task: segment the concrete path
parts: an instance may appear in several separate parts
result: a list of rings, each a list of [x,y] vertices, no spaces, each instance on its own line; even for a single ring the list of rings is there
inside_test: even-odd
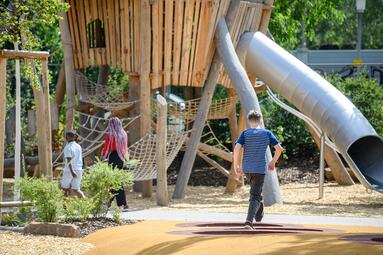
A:
[[[243,222],[247,215],[243,213],[220,213],[200,211],[172,210],[131,210],[122,214],[125,219],[150,220],[177,221],[220,221]],[[356,226],[362,226],[383,227],[383,218],[352,217],[321,216],[286,215],[278,214],[266,214],[262,222],[273,223],[298,224],[320,224],[333,225]]]

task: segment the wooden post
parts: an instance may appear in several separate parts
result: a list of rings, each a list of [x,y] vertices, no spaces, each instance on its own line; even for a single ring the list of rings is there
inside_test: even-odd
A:
[[[110,69],[108,65],[103,65],[99,66],[99,71],[98,76],[97,83],[103,85],[107,85],[108,83],[109,73],[109,69]]]
[[[4,164],[4,146],[5,130],[6,108],[6,66],[7,60],[4,58],[0,58],[0,202],[4,201],[3,200],[3,186]],[[2,219],[2,214],[0,210],[0,224]]]
[[[167,132],[167,103],[164,97],[158,94],[157,99],[157,107],[158,111],[157,124],[157,132],[156,155],[157,179],[157,204],[161,206],[167,206],[169,203],[169,199],[167,185],[167,167],[166,154]]]
[[[75,102],[75,85],[74,72],[73,53],[73,49],[71,35],[69,29],[68,21],[66,12],[61,14],[62,18],[59,21],[61,35],[62,45],[63,43],[64,59],[65,70],[66,92],[67,97],[66,104],[66,130],[70,130],[73,129],[74,118]],[[64,0],[61,1],[65,2]]]
[[[15,59],[15,65],[16,87],[16,95],[15,116],[15,160],[14,175],[15,183],[19,182],[21,170],[21,86],[20,61],[19,59]],[[14,200],[17,200],[16,201],[20,199],[20,193],[17,187],[14,191]],[[18,43],[15,43],[14,46],[16,51],[18,51]]]
[[[217,50],[215,50],[211,66],[210,67],[205,86],[198,111],[193,124],[193,128],[190,137],[190,142],[187,148],[184,156],[179,174],[177,178],[176,186],[173,194],[173,198],[178,199],[184,198],[185,194],[186,187],[189,180],[193,165],[196,157],[198,146],[203,130],[204,124],[206,120],[212,99],[213,94],[218,80],[219,72],[222,66],[221,60]],[[240,1],[231,1],[227,14],[228,26],[231,27],[234,20],[236,16]]]
[[[44,115],[44,99],[43,90],[40,86],[40,88],[36,88],[35,86],[31,86],[34,94],[35,103],[36,123],[37,136],[38,150],[39,165],[39,169],[42,174],[45,174],[44,170],[45,168],[44,162],[46,161],[45,150],[45,145],[46,147],[44,136],[45,138],[45,133],[46,131],[39,125],[41,125],[46,121]],[[30,60],[27,60],[27,64],[31,65]]]
[[[44,104],[43,108],[44,110],[44,116],[43,127],[45,134],[44,140],[45,144],[45,153],[44,172],[48,179],[52,180],[52,144],[51,121],[50,103],[49,90],[49,83],[48,76],[49,78],[48,67],[48,60],[43,60],[42,63],[42,87],[44,98],[43,100]]]
[[[261,22],[259,27],[259,31],[263,33],[264,34],[266,34],[268,29],[270,19],[273,5],[274,0],[265,0],[264,3],[264,8],[262,12],[262,15]]]
[[[331,171],[335,179],[339,185],[353,185],[355,184],[353,180],[343,164],[342,161],[336,151],[327,145],[325,145],[324,152],[324,154],[325,160],[331,169]],[[319,149],[320,147],[320,138],[311,127],[306,124],[306,127],[312,136],[318,147]]]
[[[60,109],[62,104],[64,100],[65,92],[65,66],[63,62],[60,66],[59,74],[58,77],[56,85],[55,100],[55,102],[59,108]]]
[[[232,111],[229,115],[229,122],[230,134],[232,142],[233,150],[239,134],[238,133],[238,125],[236,113],[236,107],[234,106]],[[237,187],[237,182],[233,180],[233,178],[229,178],[228,179],[226,186],[225,193],[231,194],[235,192]],[[235,173],[233,163],[230,171],[230,175],[233,177],[235,176]],[[230,89],[229,92],[229,96],[233,96],[235,93],[234,89]]]
[[[151,131],[151,82],[149,76],[151,68],[150,66],[151,44],[150,12],[150,5],[149,0],[141,0],[140,33],[140,59],[141,63],[140,68],[140,112],[141,116],[140,121],[140,136],[142,137]],[[143,197],[152,197],[152,180],[147,181],[143,181],[142,185],[143,193],[142,192]]]
[[[246,114],[251,110],[256,110],[260,112],[260,108],[257,96],[245,70],[242,65],[231,41],[231,37],[224,18],[221,18],[217,27],[217,48],[225,68],[240,99],[242,105],[244,108]],[[266,173],[264,187],[264,202],[266,206],[281,202],[281,198],[278,180],[276,173],[276,171],[267,171]],[[271,161],[272,157],[270,150],[268,148],[266,155],[267,162]],[[247,46],[242,45],[247,42],[246,41],[241,44],[241,42],[236,46],[240,49]],[[261,124],[263,127],[263,119]]]
[[[51,129],[53,130],[57,130],[59,127],[59,108],[57,104],[56,103],[52,103],[51,105],[50,103],[51,122]]]
[[[14,143],[15,137],[15,129],[16,123],[15,125],[16,119],[15,114],[16,116],[16,110],[14,105],[10,110],[9,113],[8,118],[5,123],[6,127],[5,133],[6,137],[6,143],[10,144]]]

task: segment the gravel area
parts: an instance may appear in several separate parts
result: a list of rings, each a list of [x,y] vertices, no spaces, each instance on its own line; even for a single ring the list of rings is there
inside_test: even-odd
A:
[[[0,255],[15,255],[13,254],[21,255],[42,255],[40,254],[49,255],[62,255],[66,254],[71,255],[83,254],[95,246],[89,243],[81,242],[80,239],[68,238],[55,237],[51,236],[46,236],[24,235],[24,234],[6,231],[0,231]]]
[[[319,215],[342,216],[354,216],[383,217],[383,194],[376,192],[368,191],[361,184],[350,186],[340,186],[335,183],[326,183],[324,189],[324,199],[318,200],[318,184],[308,184],[292,183],[282,185],[281,186],[284,204],[280,205],[275,205],[266,208],[266,213],[302,215]],[[249,192],[249,186],[244,187],[236,193],[232,195],[224,194],[224,187],[188,186],[185,199],[179,200],[172,200],[169,207],[163,207],[167,210],[170,209],[194,210],[216,212],[241,212],[243,213],[247,211]],[[128,202],[131,208],[144,209],[156,209],[161,210],[162,208],[156,205],[155,193],[151,199],[143,199],[139,193],[128,193]],[[169,194],[170,198],[174,188],[174,186],[169,186]]]

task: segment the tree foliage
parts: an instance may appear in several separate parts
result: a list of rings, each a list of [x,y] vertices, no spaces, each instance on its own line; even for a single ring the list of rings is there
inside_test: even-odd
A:
[[[278,1],[278,0],[274,2],[275,7],[273,10],[269,28],[277,42],[279,44],[286,49],[291,50],[296,48],[301,40],[303,28],[304,25],[305,36],[309,42],[314,39],[317,25],[329,20],[338,23],[343,23],[345,15],[342,11],[343,0],[312,0],[308,1],[304,0]]]
[[[292,0],[288,1],[276,0],[274,4],[275,8],[273,10],[269,28],[278,44],[288,50],[292,50],[298,47],[302,39],[302,31],[304,31],[308,48],[315,49],[327,45],[335,46],[341,48],[355,48],[356,42],[356,36],[357,14],[355,4],[355,0],[312,0],[308,1],[302,0]],[[383,34],[382,30],[383,24],[383,15],[381,14],[383,9],[383,1],[379,0],[368,0],[366,3],[366,9],[363,15],[363,31],[362,48],[383,48]]]
[[[5,43],[17,43],[22,44],[24,49],[30,50],[33,49],[41,44],[40,38],[35,35],[34,31],[42,27],[51,27],[60,18],[59,14],[67,9],[68,5],[60,0],[14,0],[12,1],[4,1],[0,5],[0,11],[1,15],[0,24],[1,31],[0,32],[0,48],[2,48]]]

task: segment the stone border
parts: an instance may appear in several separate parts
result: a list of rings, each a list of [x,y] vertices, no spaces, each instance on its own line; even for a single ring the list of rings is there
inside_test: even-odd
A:
[[[30,223],[24,227],[24,229],[23,233],[26,234],[48,235],[58,236],[61,237],[80,238],[81,236],[80,228],[77,226],[73,224],[50,223],[49,223],[32,222]]]

